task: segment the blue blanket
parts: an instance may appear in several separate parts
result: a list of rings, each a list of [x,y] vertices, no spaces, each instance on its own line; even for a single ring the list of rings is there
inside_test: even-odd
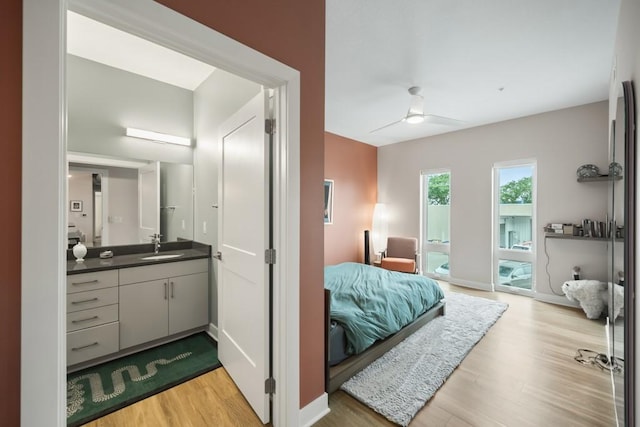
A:
[[[330,318],[340,323],[345,330],[347,341],[347,354],[357,354],[365,350],[377,340],[388,337],[410,323],[445,297],[436,281],[421,275],[395,272],[359,263],[343,263],[332,266],[326,266],[324,270],[325,288],[331,291],[330,310]]]

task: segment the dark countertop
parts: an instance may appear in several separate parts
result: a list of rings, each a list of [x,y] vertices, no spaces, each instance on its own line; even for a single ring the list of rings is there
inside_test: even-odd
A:
[[[144,260],[143,257],[154,256],[153,245],[149,244],[118,246],[95,248],[89,248],[87,255],[82,263],[78,263],[73,256],[70,250],[67,259],[67,275],[71,275],[98,271],[149,265],[164,263],[177,262],[196,259],[210,258],[211,254],[211,246],[195,242],[189,241],[187,242],[178,242],[162,243],[160,250],[157,255],[182,254],[179,257],[156,260]],[[99,259],[99,253],[110,249],[114,255],[112,258]]]

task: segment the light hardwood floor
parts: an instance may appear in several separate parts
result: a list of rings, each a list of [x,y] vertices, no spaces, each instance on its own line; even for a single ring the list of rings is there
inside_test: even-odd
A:
[[[450,285],[442,282],[443,289],[508,302],[509,308],[463,361],[434,396],[412,421],[411,426],[448,427],[491,426],[590,426],[615,426],[609,374],[595,367],[582,365],[574,360],[577,348],[585,348],[600,352],[605,352],[604,322],[588,320],[581,310],[544,303],[516,295],[478,291]],[[92,427],[155,426],[257,426],[262,425],[222,368],[87,424]],[[343,392],[337,391],[329,397],[331,413],[314,425],[318,427],[394,425]]]

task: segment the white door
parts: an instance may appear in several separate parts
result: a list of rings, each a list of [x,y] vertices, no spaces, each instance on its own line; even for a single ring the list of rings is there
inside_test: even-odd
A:
[[[268,266],[265,262],[265,251],[269,245],[268,206],[269,197],[268,176],[268,136],[265,132],[265,112],[268,106],[267,93],[263,92],[250,101],[220,127],[221,149],[221,161],[219,185],[219,219],[218,250],[222,253],[218,266],[218,303],[219,359],[263,423],[270,422],[269,396],[265,391],[265,382],[269,375],[269,293]]]
[[[159,233],[160,227],[160,171],[159,162],[155,161],[143,166],[138,169],[138,185],[139,189],[138,194],[139,226],[139,243],[150,242],[153,234]]]

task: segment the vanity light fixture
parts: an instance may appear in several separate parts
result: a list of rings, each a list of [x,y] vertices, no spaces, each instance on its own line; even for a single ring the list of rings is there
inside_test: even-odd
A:
[[[182,137],[166,134],[145,130],[134,128],[126,127],[126,135],[132,137],[149,140],[156,142],[176,144],[186,146],[191,146],[191,138]]]

